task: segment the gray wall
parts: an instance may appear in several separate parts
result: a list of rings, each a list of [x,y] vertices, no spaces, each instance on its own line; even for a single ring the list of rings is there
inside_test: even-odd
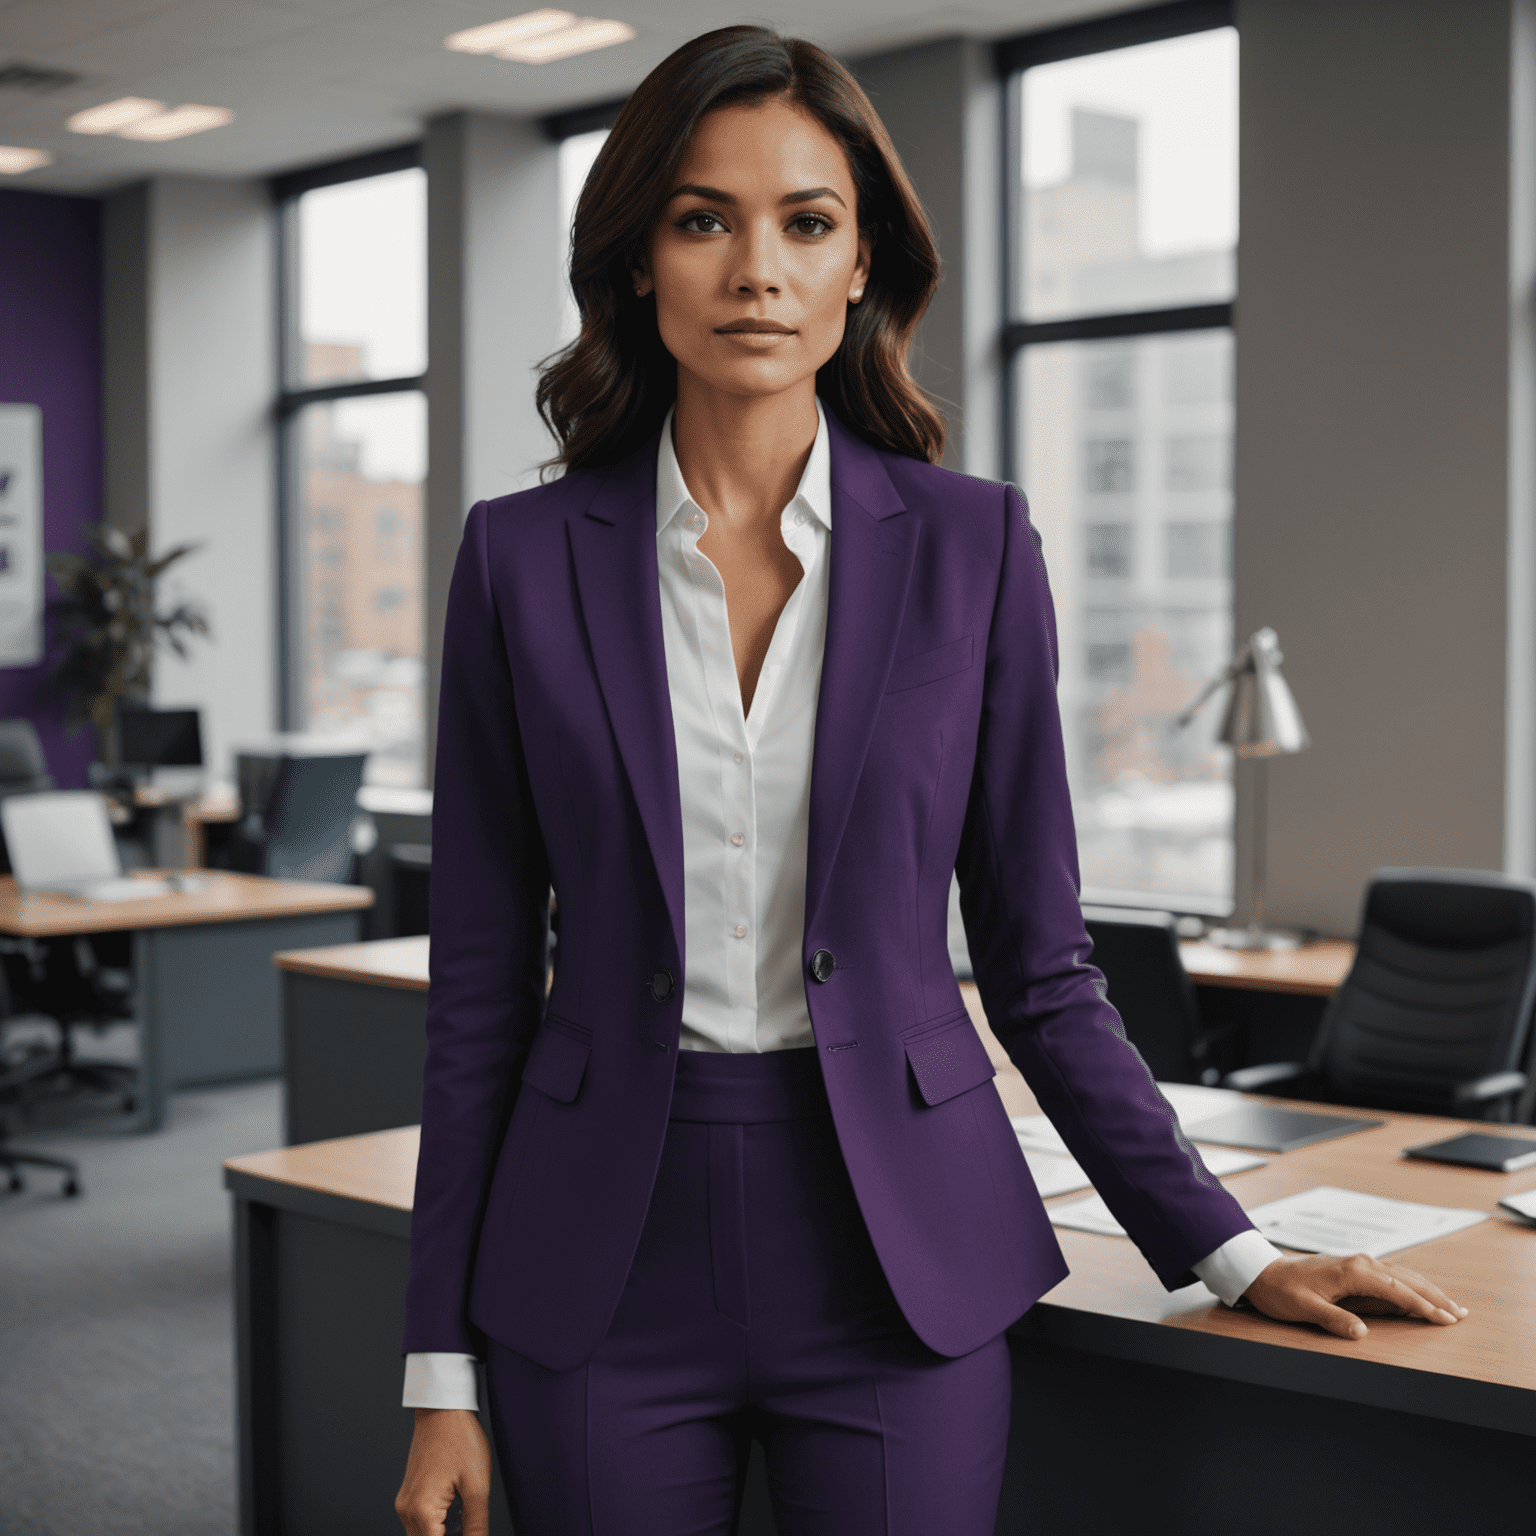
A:
[[[105,298],[108,516],[121,527],[149,527],[153,551],[186,542],[200,546],[161,581],[160,606],[191,598],[205,606],[213,630],[206,640],[193,640],[187,661],[163,652],[155,663],[153,702],[162,708],[188,704],[203,709],[205,759],[220,773],[228,770],[231,745],[265,737],[273,727],[275,678],[274,499],[271,411],[275,382],[271,208],[262,183],[167,177],[126,189],[107,200]]]
[[[558,150],[534,123],[463,111],[434,118],[427,126],[424,155],[428,179],[429,470],[427,496],[428,765],[433,764],[442,632],[448,585],[467,509],[478,500],[507,494],[538,482],[538,467],[555,446],[532,405],[537,363],[559,345],[561,265],[558,232]]]
[[[1001,321],[1000,196],[1001,93],[993,71],[990,46],[972,39],[950,39],[858,59],[851,65],[884,122],[923,203],[938,242],[942,264],[940,288],[918,334],[913,356],[914,375],[945,412],[951,424],[943,464],[977,475],[994,476],[1001,472],[998,333]]]
[[[1511,531],[1510,7],[1506,0],[1240,0],[1242,228],[1237,360],[1236,567],[1238,634],[1270,623],[1280,632],[1289,678],[1315,741],[1311,751],[1271,766],[1270,916],[1351,933],[1363,885],[1373,867],[1394,863],[1501,868],[1506,852],[1506,560]],[[1240,778],[1239,824],[1246,834],[1247,776]],[[1239,892],[1245,889],[1247,838],[1240,835]]]

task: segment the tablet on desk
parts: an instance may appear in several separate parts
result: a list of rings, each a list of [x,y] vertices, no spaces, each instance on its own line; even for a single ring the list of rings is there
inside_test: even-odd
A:
[[[1480,1168],[1502,1173],[1508,1173],[1536,1165],[1536,1140],[1483,1133],[1468,1133],[1449,1139],[1405,1149],[1405,1157]]]
[[[1382,1125],[1381,1120],[1315,1114],[1248,1102],[1215,1117],[1183,1128],[1191,1141],[1281,1153]]]

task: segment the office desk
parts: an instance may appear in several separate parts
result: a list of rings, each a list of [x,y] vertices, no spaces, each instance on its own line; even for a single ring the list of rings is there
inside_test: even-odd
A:
[[[1464,1128],[1455,1122],[1394,1114],[1382,1128],[1270,1159],[1270,1165],[1227,1181],[1246,1206],[1325,1183],[1494,1212],[1486,1223],[1395,1257],[1430,1274],[1473,1312],[1453,1329],[1377,1317],[1360,1344],[1220,1306],[1201,1286],[1166,1294],[1128,1241],[1063,1230],[1057,1234],[1073,1272],[1010,1331],[1015,1387],[1009,1461],[997,1531],[1001,1533],[1179,1531],[1195,1536],[1351,1536],[1386,1528],[1401,1536],[1525,1528],[1536,1499],[1536,1229],[1496,1211],[1499,1197],[1536,1186],[1536,1169],[1508,1176],[1402,1161],[1401,1149]],[[409,1439],[409,1417],[398,1408],[400,1339],[417,1132],[409,1128],[229,1160],[224,1180],[235,1196],[242,1534],[395,1531],[391,1502]],[[751,1478],[740,1536],[769,1536],[760,1476]],[[1012,1114],[1036,1107],[1019,1075],[1002,1073],[997,1086]],[[499,1503],[492,1530],[507,1530]]]
[[[51,937],[127,931],[132,934],[135,1018],[139,1025],[141,1129],[157,1129],[163,1122],[167,1092],[178,1085],[269,1075],[283,1070],[278,981],[269,961],[273,950],[356,938],[360,911],[372,901],[371,891],[359,887],[285,881],[225,872],[198,871],[204,889],[125,903],[95,903],[63,896],[19,893],[13,876],[0,877],[0,933],[26,937]]]
[[[1289,951],[1236,951],[1203,941],[1185,941],[1179,947],[1185,966],[1196,985],[1301,996],[1328,997],[1341,985],[1354,961],[1357,946],[1347,941],[1323,940]]]
[[[285,1139],[290,1146],[416,1123],[420,1118],[428,976],[428,939],[421,936],[301,950],[286,950],[273,955],[272,962],[282,973],[282,1005],[286,1095]]]

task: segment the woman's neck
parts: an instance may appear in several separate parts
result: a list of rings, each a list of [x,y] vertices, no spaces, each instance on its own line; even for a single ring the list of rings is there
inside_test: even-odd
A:
[[[672,431],[679,468],[690,493],[705,512],[739,526],[776,518],[795,494],[817,434],[818,421],[813,378],[782,394],[763,397],[725,395],[680,370],[678,397]]]

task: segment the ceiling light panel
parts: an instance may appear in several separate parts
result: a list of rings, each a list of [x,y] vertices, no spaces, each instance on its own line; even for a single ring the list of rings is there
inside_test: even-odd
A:
[[[581,18],[568,27],[496,49],[496,56],[510,61],[537,64],[551,62],[625,42],[634,38],[636,33],[633,27],[621,21],[592,18]]]
[[[55,156],[46,151],[15,146],[0,145],[0,175],[18,175],[51,164]]]
[[[444,46],[453,51],[492,56],[515,63],[544,64],[634,39],[636,29],[621,21],[579,16],[568,11],[546,8],[456,33],[445,39]]]
[[[544,8],[500,21],[464,30],[451,35],[443,41],[448,50],[476,54],[493,54],[508,46],[571,26],[579,20],[575,14],[564,10]]]
[[[71,132],[94,135],[119,133],[128,126],[164,112],[165,104],[161,101],[129,96],[79,112],[69,118],[66,125]]]
[[[187,104],[141,120],[119,131],[121,137],[140,141],[161,142],[184,137],[228,124],[235,115],[228,109],[205,105]]]

